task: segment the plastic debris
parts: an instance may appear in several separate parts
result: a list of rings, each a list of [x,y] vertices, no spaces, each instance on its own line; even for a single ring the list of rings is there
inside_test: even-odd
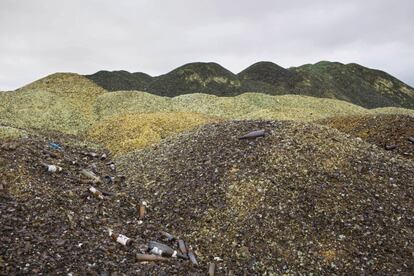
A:
[[[54,165],[48,165],[47,167],[47,171],[52,173],[57,172],[63,171],[62,170],[62,168],[58,166]]]
[[[61,172],[63,169],[61,167],[54,165],[43,163],[42,164],[43,168],[44,167],[46,171],[50,173]]]
[[[89,190],[93,195],[100,199],[104,199],[102,192],[97,189],[94,187],[90,187]]]
[[[81,174],[88,178],[92,180],[96,183],[100,183],[101,181],[100,177],[99,177],[94,173],[90,171],[83,169],[81,170]]]
[[[56,150],[62,151],[63,149],[58,143],[50,142],[49,145],[50,147]]]

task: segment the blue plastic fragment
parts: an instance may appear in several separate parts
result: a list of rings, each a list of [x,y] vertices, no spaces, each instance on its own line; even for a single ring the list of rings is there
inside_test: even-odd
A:
[[[63,149],[60,145],[56,143],[51,142],[50,141],[49,146],[56,150],[63,150]]]

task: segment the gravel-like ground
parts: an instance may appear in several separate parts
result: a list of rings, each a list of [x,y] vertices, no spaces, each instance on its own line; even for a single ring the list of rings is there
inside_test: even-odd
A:
[[[80,147],[69,146],[74,143],[73,138],[63,137],[57,138],[55,133],[53,140],[35,137],[0,143],[0,275],[92,275],[107,275],[117,273],[131,275],[142,275],[149,271],[154,273],[163,272],[182,275],[191,274],[202,274],[206,269],[193,266],[190,262],[173,259],[166,263],[156,266],[150,263],[143,264],[136,261],[135,257],[151,239],[163,242],[159,229],[144,217],[142,225],[139,221],[139,209],[142,198],[140,194],[130,194],[121,175],[111,169],[109,158],[99,160],[105,152],[90,150]],[[107,232],[109,228],[134,240],[132,246],[124,246],[112,240]],[[104,183],[95,183],[80,173],[82,169],[95,170]],[[61,172],[49,173],[41,166],[42,162],[63,167]],[[92,186],[104,192],[104,199],[99,199],[87,190]],[[63,146],[63,151],[54,150],[49,144],[52,140]],[[114,176],[114,183],[106,183],[104,176]],[[178,249],[177,245],[169,243],[173,248]],[[98,155],[92,158],[91,153]]]
[[[330,128],[303,123],[254,121],[235,121],[208,125],[191,132],[164,140],[161,144],[123,156],[115,160],[115,171],[109,166],[110,156],[100,161],[103,152],[78,146],[66,136],[46,138],[32,136],[1,143],[0,149],[0,274],[10,275],[19,274],[74,274],[108,275],[112,273],[146,275],[206,275],[208,263],[215,263],[217,274],[296,274],[300,273],[331,274],[411,274],[414,270],[414,203],[413,199],[414,169],[409,160]],[[147,243],[152,240],[163,242],[177,249],[177,244],[164,240],[160,231],[166,231],[181,238],[194,249],[199,265],[195,266],[188,260],[171,259],[164,263],[143,263],[136,261],[135,254],[143,252]],[[108,228],[132,238],[134,243],[125,247],[108,237]],[[252,140],[238,140],[240,136],[250,131],[264,128],[266,136]],[[94,170],[104,183],[94,183],[80,173],[82,169]],[[49,173],[42,169],[42,162],[63,167],[60,173]],[[143,199],[149,203],[144,218],[139,219],[139,207]],[[92,185],[104,193],[103,199],[97,198],[87,190]],[[55,150],[48,144],[52,141],[63,146],[63,151]],[[104,181],[106,175],[115,177],[114,184]]]
[[[310,124],[284,122],[237,121],[208,125],[197,130],[166,141],[157,146],[129,154],[118,160],[122,173],[128,176],[128,188],[131,194],[140,194],[150,202],[154,219],[159,225],[183,236],[196,247],[201,262],[204,266],[218,257],[224,261],[216,261],[218,269],[223,272],[234,271],[238,273],[305,273],[386,274],[411,273],[414,269],[413,241],[414,203],[413,198],[414,168],[408,160],[333,129]],[[239,136],[256,129],[265,129],[267,136],[253,140],[238,140]]]
[[[375,115],[345,116],[343,117],[340,116],[322,120],[319,123],[332,127],[344,132],[360,138],[381,148],[397,153],[406,158],[414,159],[414,116],[391,114],[377,114]]]

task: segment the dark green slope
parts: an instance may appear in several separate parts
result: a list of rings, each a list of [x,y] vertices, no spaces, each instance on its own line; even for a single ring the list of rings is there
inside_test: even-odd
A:
[[[164,75],[155,78],[153,82],[150,83],[148,91],[155,94],[165,96],[174,96],[192,93],[203,93],[212,94],[220,96],[227,96],[236,95],[241,93],[241,83],[237,76],[217,63],[206,63],[199,62],[186,64]]]
[[[243,90],[247,92],[258,91],[271,94],[285,94],[293,89],[298,82],[302,79],[300,75],[293,71],[288,70],[274,63],[270,62],[266,62],[262,61],[254,64],[244,70],[237,75],[242,82]]]
[[[373,82],[375,91],[376,91],[384,97],[390,99],[395,103],[399,103],[403,107],[414,108],[414,88],[406,84],[394,77],[385,72],[379,70],[371,69],[362,66],[354,63],[351,63],[346,65],[353,73],[359,76],[367,82],[372,84]]]
[[[291,93],[344,100],[364,107],[371,108],[391,106],[414,108],[414,89],[386,73],[378,70],[371,69],[355,64],[345,64],[334,62],[321,61],[315,64],[309,64],[294,68],[290,68],[290,71],[298,73],[302,77],[302,81],[296,84],[294,89]]]
[[[146,91],[147,88],[152,79],[150,75],[140,72],[132,73],[122,70],[120,71],[100,71],[94,74],[85,76],[99,85],[109,91],[132,90]]]
[[[164,75],[152,77],[143,73],[131,73],[124,71],[100,71],[87,77],[94,81],[99,85],[110,91],[123,90],[134,90],[147,91],[154,94],[171,97],[184,94],[195,93],[203,93],[221,96],[232,96],[247,92],[259,92],[273,95],[292,94],[307,95],[317,97],[339,99],[368,108],[372,108],[389,106],[414,108],[414,89],[383,71],[367,68],[357,64],[344,64],[337,62],[322,61],[315,64],[310,64],[286,69],[272,62],[257,62],[236,75],[216,63],[204,63],[200,62],[186,64]]]

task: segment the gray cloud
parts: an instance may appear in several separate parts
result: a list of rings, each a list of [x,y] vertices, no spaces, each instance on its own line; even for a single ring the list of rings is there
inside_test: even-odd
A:
[[[409,0],[391,1],[384,0],[350,1],[317,0],[289,1],[265,0],[261,1],[175,0],[166,1],[156,0],[105,1],[101,0],[1,0],[0,8],[0,90],[14,89],[50,73],[66,71],[87,74],[103,69],[116,70],[142,71],[155,75],[163,74],[176,67],[188,62],[199,61],[215,61],[236,73],[255,62],[262,60],[269,60],[286,67],[326,60],[338,61],[346,63],[353,62],[385,71],[414,86],[414,38],[413,34],[414,18],[411,13],[414,8],[414,2]]]

